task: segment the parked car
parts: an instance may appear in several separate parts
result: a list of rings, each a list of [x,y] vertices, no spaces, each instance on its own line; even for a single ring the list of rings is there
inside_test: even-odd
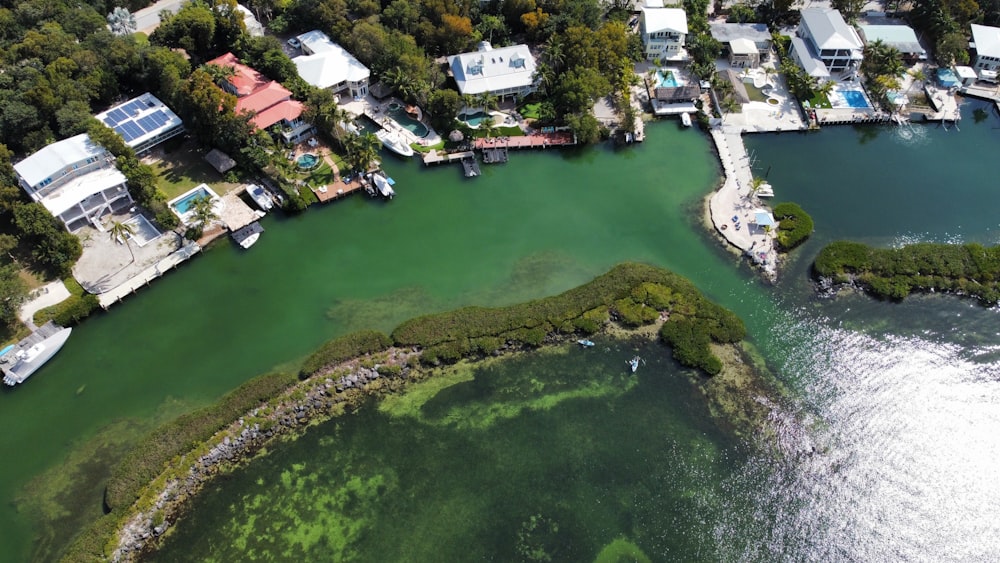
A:
[[[287,44],[291,47],[295,49],[297,49],[301,48],[301,43],[296,37],[292,37],[287,40]]]

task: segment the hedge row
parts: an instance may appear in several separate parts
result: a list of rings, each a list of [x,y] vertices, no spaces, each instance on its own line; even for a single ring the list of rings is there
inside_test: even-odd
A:
[[[57,304],[36,312],[33,320],[36,325],[41,326],[50,320],[60,326],[74,326],[100,307],[99,300],[96,295],[89,294],[71,277],[67,277],[62,281],[70,293],[70,297]]]
[[[367,330],[356,332],[339,337],[327,342],[306,359],[300,371],[300,377],[306,378],[318,372],[327,366],[337,364],[355,357],[386,350],[393,344],[392,339],[383,333],[376,331]]]
[[[779,222],[776,240],[780,249],[786,252],[798,246],[810,236],[814,229],[813,219],[797,204],[789,202],[784,202],[776,205],[773,212],[775,217]]]
[[[105,504],[112,511],[124,510],[138,499],[141,489],[161,473],[166,463],[176,456],[183,455],[263,402],[273,398],[296,382],[296,376],[286,373],[272,373],[249,380],[227,394],[218,402],[210,406],[182,416],[151,433],[132,449],[113,471],[105,493]]]
[[[876,249],[860,243],[840,241],[823,248],[813,263],[814,274],[841,283],[854,280],[869,293],[882,298],[901,299],[918,290],[934,290],[960,292],[980,299],[988,305],[996,305],[1000,299],[1000,246],[987,247],[977,244],[955,245],[951,244],[921,243],[895,249]]]

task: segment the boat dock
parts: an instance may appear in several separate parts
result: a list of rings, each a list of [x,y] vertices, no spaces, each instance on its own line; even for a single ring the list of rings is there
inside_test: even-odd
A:
[[[449,153],[443,153],[435,150],[427,153],[422,158],[424,165],[440,164],[445,163],[450,163],[463,160],[467,158],[471,158],[475,156],[474,151],[468,151]]]
[[[476,177],[481,174],[481,170],[477,161],[474,156],[467,158],[463,158],[461,162],[463,166],[465,177]]]
[[[345,182],[342,177],[338,176],[332,184],[315,187],[311,188],[311,190],[322,204],[345,196],[360,190],[364,190],[365,187],[360,178],[354,177]]]
[[[557,131],[555,132],[536,133],[520,136],[509,136],[490,138],[477,138],[474,142],[474,148],[479,149],[499,147],[510,149],[519,149],[542,148],[576,145],[577,141],[574,135],[568,131]]]
[[[121,300],[126,296],[149,284],[149,282],[161,276],[168,271],[174,268],[199,252],[202,248],[196,242],[188,241],[182,247],[141,272],[124,283],[108,291],[98,295],[99,304],[105,309]]]
[[[507,147],[503,146],[496,146],[492,147],[485,147],[482,149],[483,157],[483,161],[485,164],[506,163],[509,157]]]

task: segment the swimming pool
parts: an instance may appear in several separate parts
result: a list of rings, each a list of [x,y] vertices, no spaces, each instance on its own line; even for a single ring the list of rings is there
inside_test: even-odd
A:
[[[179,216],[182,221],[186,223],[193,211],[194,201],[200,198],[209,197],[216,203],[220,200],[219,196],[206,184],[202,184],[168,202],[168,206]],[[217,203],[212,205],[214,210]]]
[[[460,119],[472,127],[475,128],[482,124],[487,118],[495,121],[492,115],[482,111],[478,111],[470,114],[460,114]]]
[[[319,159],[317,155],[311,153],[307,153],[298,157],[296,161],[299,168],[304,170],[308,170],[313,168],[317,166]]]
[[[848,106],[852,108],[866,108],[870,107],[863,93],[858,90],[843,90],[841,92]]]
[[[391,104],[386,113],[401,126],[420,138],[426,137],[430,132],[425,125],[409,116],[404,109],[397,104]]]
[[[659,87],[666,88],[675,88],[681,86],[681,83],[678,81],[676,71],[665,69],[657,70],[657,74],[660,80]]]
[[[128,225],[133,228],[133,233],[130,237],[140,248],[159,237],[161,233],[153,226],[145,216],[138,215],[125,221],[124,224]]]

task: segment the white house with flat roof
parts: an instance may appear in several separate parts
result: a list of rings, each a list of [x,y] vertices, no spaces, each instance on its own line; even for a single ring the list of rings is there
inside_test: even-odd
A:
[[[819,61],[829,73],[834,73],[858,69],[863,59],[863,42],[855,29],[847,24],[838,10],[826,8],[809,8],[801,10],[801,21],[796,33],[801,42],[793,42],[793,56],[808,71],[807,65],[814,68]],[[811,59],[810,63],[805,61]]]
[[[996,80],[996,73],[1000,67],[1000,28],[975,24],[971,24],[972,38],[970,47],[975,50],[976,56],[972,65],[982,78],[985,70],[987,79]]]
[[[369,69],[339,45],[331,41],[326,34],[317,29],[298,36],[304,54],[291,59],[295,64],[302,79],[312,86],[323,89],[328,89],[337,94],[346,90],[351,98],[361,98],[367,96],[368,92],[370,75]]]
[[[107,150],[95,143],[84,133],[46,146],[14,165],[21,186],[33,200],[40,203],[53,215],[59,218],[71,233],[90,223],[96,223],[102,216],[113,211],[119,211],[132,205],[133,201],[127,189],[125,176],[115,168],[115,160]]]
[[[527,45],[516,45],[494,49],[489,42],[482,41],[477,51],[449,56],[449,66],[461,95],[475,95],[487,92],[502,99],[508,96],[525,96],[535,91],[537,84],[534,76],[536,62]]]
[[[184,132],[183,122],[172,110],[149,92],[113,107],[94,116],[119,134],[136,153],[140,154],[163,142]]]
[[[643,41],[646,59],[650,60],[659,59],[664,62],[671,61],[682,61],[687,59],[687,53],[684,47],[688,29],[686,13],[681,8],[645,7],[641,10],[640,23],[640,35]]]

